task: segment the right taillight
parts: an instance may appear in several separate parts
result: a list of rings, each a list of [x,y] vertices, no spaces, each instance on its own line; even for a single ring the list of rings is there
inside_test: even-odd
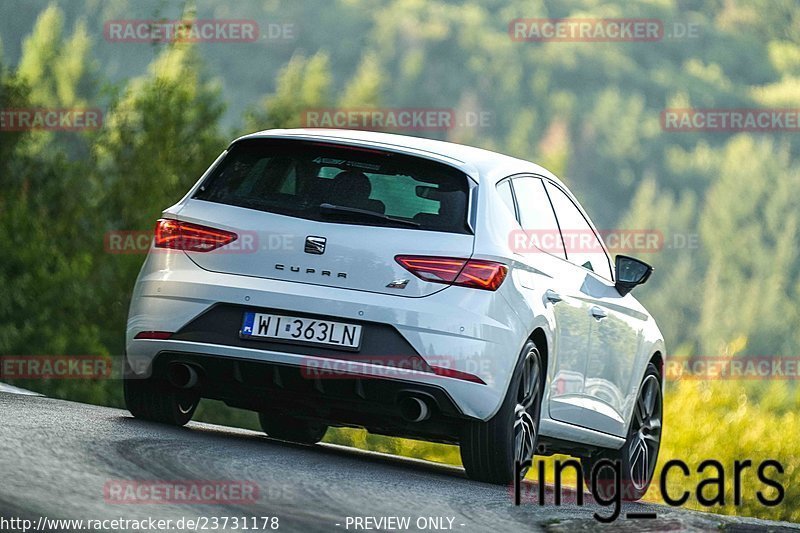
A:
[[[239,237],[236,233],[195,224],[169,219],[158,219],[155,229],[155,247],[196,252],[207,252],[234,242]]]
[[[493,261],[429,256],[410,256],[400,255],[395,257],[396,261],[407,270],[424,281],[469,287],[493,291],[500,287],[508,272],[508,268],[505,264]]]

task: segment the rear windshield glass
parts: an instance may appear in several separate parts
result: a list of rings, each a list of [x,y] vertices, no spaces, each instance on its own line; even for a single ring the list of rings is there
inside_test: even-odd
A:
[[[466,221],[468,182],[466,175],[451,167],[419,158],[387,152],[309,142],[251,139],[236,143],[194,196],[198,199],[302,218],[329,222],[396,227],[457,233],[470,233]]]

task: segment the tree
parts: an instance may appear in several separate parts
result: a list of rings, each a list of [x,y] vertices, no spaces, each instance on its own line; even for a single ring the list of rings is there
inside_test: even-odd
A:
[[[304,123],[304,114],[309,110],[322,108],[330,104],[329,94],[331,82],[328,56],[324,53],[318,53],[308,59],[301,55],[294,56],[278,75],[276,89],[274,93],[264,98],[260,106],[246,115],[245,121],[248,132],[274,128],[301,127]]]
[[[670,354],[692,352],[698,343],[696,332],[686,325],[698,323],[703,303],[700,299],[703,272],[706,265],[704,250],[696,244],[697,202],[691,191],[677,198],[659,187],[654,179],[650,179],[641,183],[635,194],[629,211],[620,221],[617,231],[637,235],[655,236],[660,246],[654,249],[633,250],[626,252],[654,265],[655,271],[648,283],[636,289],[635,295],[655,317],[667,343],[667,349]],[[675,298],[664,296],[669,294],[681,295]]]
[[[71,36],[64,37],[64,13],[53,3],[39,15],[34,26],[32,33],[23,40],[22,53],[16,74],[30,86],[29,102],[30,106],[54,109],[99,108],[97,93],[96,67],[91,58],[91,41],[83,20],[77,23]],[[87,142],[76,132],[37,131],[31,135],[30,150],[45,156],[51,151],[54,144],[58,144],[57,153],[62,153],[72,160],[88,156]]]
[[[56,201],[56,191],[67,183],[74,183],[75,167],[67,164],[63,155],[42,157],[31,150],[31,136],[29,132],[0,132],[0,254],[0,284],[3,288],[3,297],[0,301],[0,354],[75,354],[102,353],[98,329],[90,317],[92,312],[91,295],[84,287],[91,274],[91,257],[84,251],[76,249],[76,225],[80,227],[80,220],[67,216],[75,212],[63,206],[72,204],[69,194],[79,195],[79,191],[61,188],[63,202]],[[29,89],[23,81],[8,72],[0,64],[0,109],[19,109],[29,105]]]
[[[94,237],[101,263],[98,269],[100,283],[95,288],[103,302],[96,320],[104,326],[106,345],[116,353],[122,353],[122,343],[129,298],[135,278],[143,260],[143,255],[116,255],[102,252],[103,233],[115,230],[151,232],[161,211],[176,202],[202,174],[226,144],[219,132],[219,121],[224,108],[220,102],[218,85],[204,77],[196,49],[190,45],[181,44],[168,47],[152,62],[147,75],[131,80],[108,113],[106,126],[97,140],[94,151],[95,160],[94,177],[101,186],[102,193],[93,207],[101,214],[100,233]]]
[[[798,341],[797,326],[800,316],[794,303],[800,281],[800,259],[797,246],[800,205],[800,170],[790,162],[788,149],[768,140],[757,140],[746,134],[731,139],[725,148],[724,161],[719,170],[719,178],[711,188],[705,200],[699,226],[704,247],[709,259],[703,284],[702,309],[698,330],[698,338],[703,354],[718,355],[731,340],[740,337],[747,339],[747,353],[770,356],[794,353]]]

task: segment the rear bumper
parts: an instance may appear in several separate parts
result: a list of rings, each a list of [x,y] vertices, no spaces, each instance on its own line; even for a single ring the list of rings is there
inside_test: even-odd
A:
[[[202,397],[223,401],[231,406],[261,412],[277,412],[290,414],[296,417],[318,420],[328,424],[367,427],[371,432],[394,436],[415,437],[451,443],[457,443],[461,425],[466,418],[445,389],[437,385],[426,384],[399,379],[350,377],[339,376],[335,379],[311,379],[303,368],[293,365],[227,356],[203,355],[180,352],[160,352],[153,361],[152,376],[167,380],[171,364],[180,363],[192,366],[199,376],[196,389]],[[400,402],[407,397],[423,398],[430,409],[430,418],[419,422],[410,422],[401,417]]]
[[[371,376],[361,382],[394,382],[441,392],[449,406],[441,412],[449,418],[488,419],[496,412],[504,396],[522,340],[526,337],[518,317],[499,294],[466,288],[451,287],[425,298],[410,298],[314,285],[209,272],[199,268],[180,252],[149,255],[134,290],[128,321],[126,351],[132,367],[141,373],[153,368],[157,357],[200,357],[229,362],[222,372],[232,372],[236,364],[260,363],[298,370],[329,365],[332,357],[315,349],[253,341],[235,342],[234,322],[222,329],[226,334],[205,336],[186,330],[187,326],[216,306],[239,309],[269,309],[328,317],[359,323],[385,325],[397,333],[402,342],[372,344],[367,354],[365,344],[358,356],[371,362],[352,361],[352,353],[342,352],[335,366],[339,379],[315,379],[303,375],[308,383],[321,382],[330,389],[336,388],[329,382],[348,381],[346,373]],[[407,346],[426,361],[479,377],[485,384],[399,367],[386,368],[380,360],[408,354]],[[253,387],[234,379],[216,393],[211,386],[217,377],[212,373],[206,377],[208,398],[214,394],[230,403],[257,405],[268,393],[268,386]],[[133,338],[141,331],[168,331],[179,333],[168,340],[141,340]],[[353,411],[368,411],[371,401],[361,401],[352,406]],[[324,394],[314,400],[321,404],[332,400]],[[395,348],[404,354],[394,354]]]

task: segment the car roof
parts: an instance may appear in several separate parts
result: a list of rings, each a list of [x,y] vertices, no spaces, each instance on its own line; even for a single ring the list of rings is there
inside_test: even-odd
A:
[[[557,177],[542,167],[527,161],[484,149],[460,144],[412,136],[359,130],[312,128],[314,129],[276,129],[266,130],[244,136],[237,139],[270,138],[295,139],[337,142],[344,144],[377,148],[407,153],[435,160],[457,167],[479,182],[484,181],[495,182],[507,176],[522,173],[532,173],[546,176],[560,183]]]

